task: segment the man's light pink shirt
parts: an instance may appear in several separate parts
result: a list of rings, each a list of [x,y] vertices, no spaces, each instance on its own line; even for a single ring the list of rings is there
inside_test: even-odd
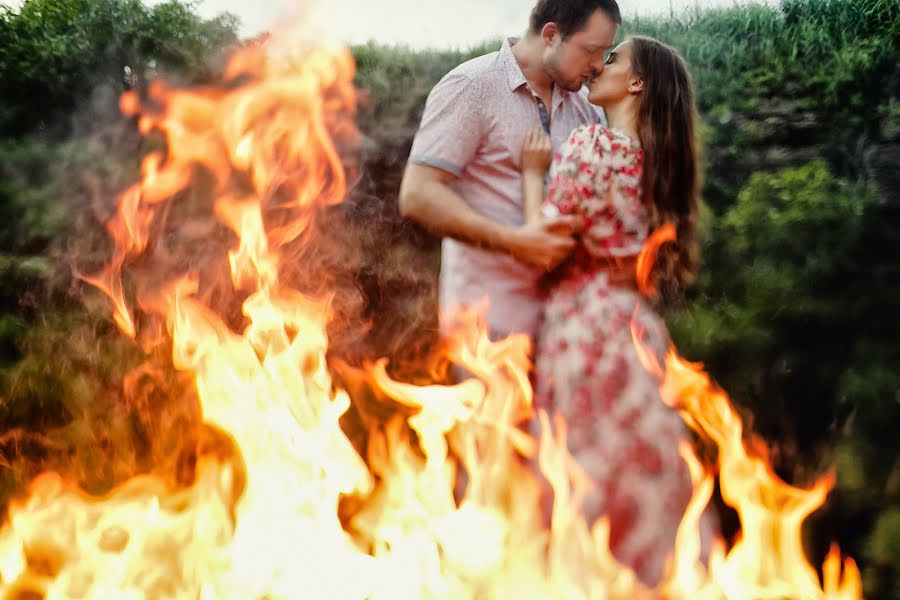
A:
[[[519,226],[525,221],[520,166],[521,151],[526,133],[540,122],[538,105],[511,50],[517,39],[511,38],[504,41],[499,51],[470,60],[448,73],[429,93],[420,127],[411,146],[410,162],[439,168],[458,176],[451,185],[471,207],[499,222]],[[502,253],[484,250],[446,237],[442,244],[442,259],[439,288],[442,317],[462,306],[478,305],[487,297],[489,302],[488,325],[494,335],[521,332],[534,336],[538,325],[542,308],[538,285],[540,272]],[[601,121],[603,111],[587,102],[585,88],[578,93],[571,93],[554,86],[551,109],[550,136],[554,149],[568,138],[573,129],[582,124]]]

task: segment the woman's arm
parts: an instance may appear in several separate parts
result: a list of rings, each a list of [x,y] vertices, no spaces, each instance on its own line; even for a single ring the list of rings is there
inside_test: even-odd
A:
[[[552,148],[550,139],[541,126],[535,126],[526,136],[522,154],[522,168],[523,194],[526,223],[533,223],[541,218],[541,206],[544,200],[544,181],[546,172],[552,159]]]

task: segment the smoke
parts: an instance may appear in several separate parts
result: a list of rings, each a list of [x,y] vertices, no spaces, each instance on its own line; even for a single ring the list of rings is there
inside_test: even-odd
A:
[[[161,132],[139,133],[137,116],[122,116],[115,107],[120,91],[105,83],[71,117],[53,174],[57,202],[65,209],[66,229],[45,251],[54,269],[46,286],[29,291],[28,302],[39,315],[21,345],[25,359],[7,374],[0,411],[0,465],[0,508],[40,471],[56,470],[90,493],[102,493],[135,474],[152,472],[175,484],[189,484],[200,447],[222,436],[202,424],[191,378],[173,368],[165,320],[154,314],[153,297],[171,279],[194,273],[197,279],[197,299],[218,313],[233,331],[240,332],[247,322],[240,308],[248,292],[234,289],[228,270],[228,252],[237,245],[238,236],[215,215],[216,174],[201,165],[193,169],[190,184],[155,211],[148,229],[150,243],[140,255],[129,257],[122,270],[122,286],[132,308],[138,336],[131,341],[113,325],[109,300],[83,279],[99,272],[116,251],[105,227],[116,214],[116,198],[140,177],[140,161],[150,153],[171,153]],[[352,369],[384,356],[394,378],[422,383],[442,377],[442,359],[439,349],[436,284],[439,261],[437,240],[400,217],[396,199],[412,133],[361,136],[343,116],[327,124],[342,163],[348,189],[342,202],[315,208],[300,235],[280,245],[281,284],[312,296],[331,297],[332,318],[328,327],[330,362]],[[263,219],[268,232],[277,232],[299,217],[276,189],[263,203]],[[149,84],[132,73],[128,81],[149,112],[158,111]],[[225,76],[225,61],[219,56],[209,64],[210,79]],[[236,193],[249,190],[251,184],[237,173],[228,184]],[[232,74],[225,89],[241,85],[247,77]],[[167,86],[189,88],[186,81],[165,77]],[[248,45],[260,47],[267,37]]]

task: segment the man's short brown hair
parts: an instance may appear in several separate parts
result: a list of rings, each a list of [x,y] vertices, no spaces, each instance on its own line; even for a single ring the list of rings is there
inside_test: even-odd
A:
[[[601,11],[616,24],[621,24],[621,13],[616,0],[538,0],[531,13],[530,20],[530,33],[539,34],[545,24],[552,22],[557,24],[562,38],[566,39],[584,28],[588,20],[597,10]]]

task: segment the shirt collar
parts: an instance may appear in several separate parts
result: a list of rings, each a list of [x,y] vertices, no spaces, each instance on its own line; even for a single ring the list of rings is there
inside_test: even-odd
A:
[[[562,88],[558,85],[554,85],[553,90],[552,104],[555,111],[566,100],[571,92],[567,90]]]
[[[512,46],[518,42],[520,38],[510,37],[504,40],[500,50],[500,57],[503,63],[504,69],[511,91],[515,91],[523,85],[527,85],[527,80],[512,51]]]

